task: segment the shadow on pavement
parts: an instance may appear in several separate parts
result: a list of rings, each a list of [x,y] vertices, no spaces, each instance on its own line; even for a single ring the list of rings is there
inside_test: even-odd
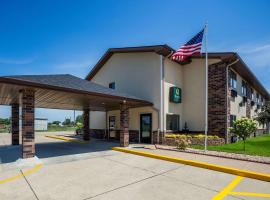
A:
[[[52,142],[36,143],[36,156],[39,158],[46,158],[62,156],[68,155],[85,154],[83,153],[99,152],[111,150],[112,146],[119,146],[119,141],[118,143],[101,140],[95,140],[90,141],[89,144],[79,144],[71,142],[64,142],[60,141]],[[21,151],[22,146],[21,145],[15,146],[10,146],[12,145],[8,146],[0,146],[0,163],[8,163],[13,162],[20,158],[21,158],[22,150]]]

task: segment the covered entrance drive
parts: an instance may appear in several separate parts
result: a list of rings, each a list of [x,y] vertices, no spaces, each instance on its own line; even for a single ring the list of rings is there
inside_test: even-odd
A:
[[[12,108],[12,129],[11,133],[12,141],[12,145],[19,145],[20,131],[22,139],[22,158],[27,158],[35,156],[35,135],[34,128],[35,108],[73,109],[84,111],[84,127],[83,136],[84,140],[89,140],[90,134],[89,114],[90,110],[97,111],[108,111],[117,109],[120,110],[120,146],[129,146],[129,108],[148,106],[153,105],[151,103],[136,97],[116,91],[71,75],[25,75],[23,76],[18,76],[0,77],[0,105],[10,105]],[[21,115],[22,122],[21,132],[19,126],[20,115]]]

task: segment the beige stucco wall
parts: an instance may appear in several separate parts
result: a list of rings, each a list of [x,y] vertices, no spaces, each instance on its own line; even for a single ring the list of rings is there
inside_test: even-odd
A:
[[[247,104],[243,105],[245,106],[240,107],[239,104],[242,100],[243,99],[241,90],[242,82],[243,78],[236,72],[233,70],[237,75],[237,94],[238,94],[234,101],[233,102],[231,98],[230,105],[230,114],[236,116],[236,119],[241,119],[239,118],[245,117],[247,116],[246,109]],[[251,107],[251,118],[253,118],[254,119],[261,110],[262,109],[257,109],[256,102],[256,97],[257,91],[253,88],[252,88],[254,93],[254,97],[255,105]],[[260,129],[264,127],[262,125],[258,125],[259,130]],[[257,110],[257,112],[254,111]]]
[[[115,82],[116,86],[116,90],[118,90],[152,102],[156,108],[160,108],[160,58],[158,54],[149,52],[144,53],[116,53],[110,58],[93,78],[91,81],[95,82],[104,86],[108,87],[109,83]]]
[[[191,63],[183,66],[183,80],[182,99],[183,109],[182,124],[187,123],[189,130],[194,131],[200,131],[204,130],[205,118],[205,95],[206,91],[205,88],[205,59],[193,59]],[[209,59],[209,65],[215,63],[220,62],[220,59]]]
[[[238,119],[244,117],[246,117],[246,104],[241,107],[240,108],[239,103],[241,103],[243,99],[241,90],[242,80],[243,80],[241,76],[240,78],[240,75],[236,73],[237,75],[237,94],[238,94],[236,98],[235,96],[235,101],[232,101],[231,99],[230,106],[230,111],[231,115],[236,115],[237,120]]]
[[[180,129],[182,129],[183,107],[183,103],[173,103],[169,101],[169,93],[170,87],[176,86],[182,89],[182,94],[183,92],[183,66],[179,65],[178,63],[174,62],[167,58],[165,58],[164,63],[164,119],[165,131],[166,129],[166,120],[167,114],[175,114],[180,115],[180,119],[179,123],[180,125]]]
[[[152,115],[152,131],[156,131],[158,128],[158,120],[159,116],[158,115],[158,111],[151,107],[142,107],[138,108],[133,108],[129,109],[129,129],[132,130],[140,130],[140,114],[146,114],[151,113]],[[120,129],[120,111],[118,110],[114,110],[112,111],[108,111],[107,117],[107,121],[109,125],[109,117],[111,116],[115,116],[116,118],[116,129]]]
[[[89,118],[90,122],[90,128],[93,129],[105,129],[106,125],[106,114],[105,112],[97,111],[90,111],[90,116],[89,114],[90,120]]]
[[[190,64],[184,65],[180,65],[166,58],[164,60],[164,125],[166,130],[166,114],[176,114],[180,115],[180,129],[182,129],[186,121],[189,128],[191,130],[197,131],[204,130],[205,102],[205,61],[202,59],[194,59]],[[115,81],[117,90],[128,93],[147,100],[153,102],[155,108],[159,110],[160,106],[160,56],[154,53],[121,53],[113,55],[95,76],[92,81],[105,86],[108,87],[109,83]],[[130,110],[130,129],[139,130],[139,113],[148,112],[147,108],[139,108]],[[182,88],[182,103],[178,104],[169,102],[169,88],[172,86],[176,86]],[[153,124],[153,130],[158,129],[158,112],[153,110]],[[112,111],[107,114],[112,114],[116,116],[117,121],[116,128],[120,128],[119,119],[120,115],[119,111]],[[209,59],[209,65],[221,61],[218,59]]]

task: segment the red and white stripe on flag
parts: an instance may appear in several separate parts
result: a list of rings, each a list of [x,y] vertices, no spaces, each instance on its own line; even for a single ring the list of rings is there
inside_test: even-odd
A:
[[[202,41],[203,37],[204,29],[201,31],[196,35],[189,41],[184,45],[179,48],[176,52],[172,54],[171,59],[174,60],[179,61],[183,61],[187,59],[189,57],[195,54],[199,54],[201,53]]]

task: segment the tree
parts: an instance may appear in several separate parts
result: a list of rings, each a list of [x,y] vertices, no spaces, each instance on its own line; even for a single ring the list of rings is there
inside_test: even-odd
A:
[[[11,121],[10,118],[0,118],[0,124],[10,125]]]
[[[244,152],[246,149],[246,140],[250,135],[256,131],[257,127],[257,122],[252,119],[246,118],[242,118],[235,121],[234,120],[233,127],[229,129],[231,130],[230,131],[242,139],[243,139],[244,145]]]
[[[76,118],[76,123],[83,123],[83,116],[82,115],[78,115]]]
[[[259,123],[260,124],[265,125],[266,123],[266,128],[269,133],[270,131],[270,101],[269,101],[263,106],[262,107],[260,114],[259,112],[257,117],[256,119]]]
[[[65,118],[65,120],[62,124],[67,126],[71,125],[71,119],[69,118]]]
[[[52,124],[59,126],[61,122],[59,121],[53,121]]]

